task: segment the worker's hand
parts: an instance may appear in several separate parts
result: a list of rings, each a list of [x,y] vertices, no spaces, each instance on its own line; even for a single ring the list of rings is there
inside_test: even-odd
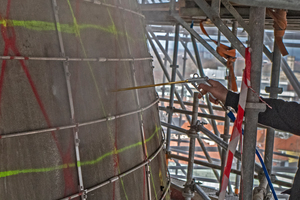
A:
[[[213,80],[209,79],[211,80],[206,81],[212,86],[210,86],[206,84],[200,84],[198,87],[198,88],[201,92],[203,95],[207,93],[211,93],[216,99],[214,99],[210,94],[209,99],[212,103],[217,104],[219,103],[218,100],[222,101],[223,104],[225,104],[226,98],[228,92],[227,88],[223,86],[220,82]],[[202,97],[200,93],[199,96],[200,99]]]

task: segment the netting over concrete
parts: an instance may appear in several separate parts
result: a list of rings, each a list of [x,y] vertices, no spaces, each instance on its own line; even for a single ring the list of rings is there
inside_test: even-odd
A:
[[[130,0],[114,1],[52,0],[45,1],[21,0],[0,0],[0,23],[1,27],[0,58],[1,67],[0,78],[0,192],[0,199],[58,199],[74,195],[70,198],[107,199],[149,199],[160,199],[164,194],[168,183],[164,156],[161,150],[163,141],[158,114],[157,99],[154,88],[144,89],[139,91],[111,92],[119,88],[141,85],[153,84],[151,57],[148,52],[144,29],[144,17],[139,13],[136,1]]]

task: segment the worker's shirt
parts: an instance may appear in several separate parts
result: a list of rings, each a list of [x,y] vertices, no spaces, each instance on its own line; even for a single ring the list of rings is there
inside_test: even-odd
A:
[[[300,105],[296,102],[289,102],[279,99],[263,98],[264,101],[272,107],[272,109],[266,106],[266,110],[263,112],[259,113],[258,123],[277,129],[295,134],[300,136]],[[226,98],[225,107],[229,106],[236,110],[236,112],[238,108],[239,94],[229,91]]]
[[[258,123],[277,129],[295,134],[300,136],[300,104],[293,102],[289,102],[278,99],[263,98],[264,101],[272,107],[272,109],[266,106],[266,110],[259,113]],[[300,168],[299,170],[300,158],[299,160],[298,169],[295,176],[292,188],[286,191],[287,194],[291,194],[289,200],[300,200]],[[229,106],[237,111],[238,108],[239,94],[229,91],[226,98],[225,107]]]

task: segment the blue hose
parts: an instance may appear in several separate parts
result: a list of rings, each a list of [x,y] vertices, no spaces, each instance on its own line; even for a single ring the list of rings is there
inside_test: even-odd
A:
[[[275,199],[276,200],[278,200],[275,190],[272,183],[269,175],[267,171],[266,167],[260,154],[256,148],[256,154],[260,161],[263,168],[263,170],[267,179],[268,182],[271,190],[272,190],[273,195]]]
[[[275,199],[276,200],[278,200],[275,190],[272,183],[269,175],[265,165],[261,156],[257,149],[256,150],[256,154],[259,159],[263,169],[265,175],[271,190]],[[234,122],[236,118],[235,117],[234,115],[230,110],[227,114],[228,117]],[[244,130],[242,130],[242,134],[244,134]]]

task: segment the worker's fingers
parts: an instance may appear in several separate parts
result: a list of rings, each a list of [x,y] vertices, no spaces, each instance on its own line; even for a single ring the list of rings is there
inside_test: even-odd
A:
[[[210,102],[214,103],[215,104],[219,104],[219,103],[218,99],[214,98],[212,98],[211,94],[209,97]]]
[[[209,79],[207,82],[213,87],[218,86],[220,83],[219,82],[212,79]]]
[[[200,99],[207,93],[207,91],[203,89],[199,89],[200,91],[199,95],[198,96],[199,100]]]
[[[210,97],[210,101],[213,103],[218,104],[219,99],[220,100],[224,103],[226,100],[227,93],[228,91],[220,82],[213,80],[209,79],[207,82],[207,84],[200,84],[198,87],[199,91],[204,90],[204,91],[209,93],[215,97],[215,98]]]
[[[210,91],[212,87],[206,84],[201,83],[198,87],[199,90]]]
[[[200,92],[198,95],[198,99],[201,99],[203,96]]]

